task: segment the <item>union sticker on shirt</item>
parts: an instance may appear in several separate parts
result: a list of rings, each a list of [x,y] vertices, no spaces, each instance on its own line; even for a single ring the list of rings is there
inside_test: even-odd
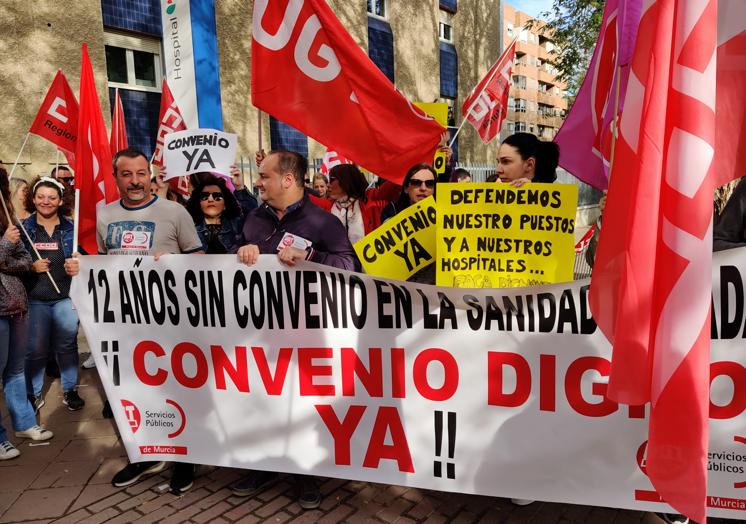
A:
[[[286,232],[280,241],[277,247],[278,251],[286,247],[292,247],[304,250],[312,246],[312,242],[300,236],[291,234]]]
[[[120,249],[143,250],[147,250],[150,248],[152,232],[146,231],[132,231],[128,230],[123,232],[122,231]]]
[[[58,242],[35,242],[34,247],[39,251],[54,251],[58,250],[59,246]]]

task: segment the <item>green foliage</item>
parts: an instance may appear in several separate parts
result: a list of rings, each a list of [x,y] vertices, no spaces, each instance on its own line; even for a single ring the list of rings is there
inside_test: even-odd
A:
[[[551,54],[550,62],[557,70],[558,79],[567,83],[569,96],[574,96],[581,85],[589,63],[597,38],[602,19],[605,0],[554,0],[550,11],[540,13],[539,18],[545,21],[552,35],[553,40],[557,47]],[[536,21],[528,21],[527,28],[537,25]]]

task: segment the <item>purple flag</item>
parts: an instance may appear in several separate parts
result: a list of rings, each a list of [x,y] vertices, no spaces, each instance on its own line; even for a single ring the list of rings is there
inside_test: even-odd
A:
[[[612,123],[614,119],[615,87],[619,75],[618,115],[622,112],[629,72],[629,65],[635,45],[637,30],[642,10],[642,0],[607,0],[598,39],[586,76],[570,111],[554,140],[560,147],[560,165],[577,178],[584,182],[602,190],[607,188],[612,139]]]

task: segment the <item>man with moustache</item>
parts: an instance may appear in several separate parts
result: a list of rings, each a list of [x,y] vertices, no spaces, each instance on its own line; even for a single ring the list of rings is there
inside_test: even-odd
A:
[[[97,213],[97,237],[99,254],[153,255],[157,257],[164,254],[185,254],[201,252],[202,245],[190,216],[184,207],[174,202],[150,194],[151,174],[147,157],[139,149],[127,148],[116,153],[113,160],[114,175],[121,197],[119,201],[108,204]]]
[[[148,159],[142,151],[132,148],[127,148],[115,153],[113,160],[113,172],[121,199],[100,209],[97,214],[97,241],[99,254],[150,256],[158,257],[168,254],[203,253],[202,244],[191,218],[185,208],[174,202],[150,194],[151,174]],[[158,473],[165,469],[166,462],[150,462],[129,463],[113,476],[112,483],[114,487],[127,487],[144,477]],[[174,463],[170,486],[172,493],[180,494],[193,486],[194,468],[192,464]],[[65,260],[65,271],[73,277],[80,271],[76,257]]]

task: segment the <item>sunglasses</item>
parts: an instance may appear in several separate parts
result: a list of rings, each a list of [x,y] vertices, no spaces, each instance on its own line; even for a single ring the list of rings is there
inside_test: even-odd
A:
[[[420,187],[424,184],[427,188],[434,188],[435,186],[435,180],[433,179],[426,180],[414,179],[410,179],[409,182],[409,186],[414,187]]]
[[[200,196],[200,200],[203,201],[207,201],[212,195],[213,200],[216,201],[222,201],[223,199],[223,194],[220,192],[201,192]]]

